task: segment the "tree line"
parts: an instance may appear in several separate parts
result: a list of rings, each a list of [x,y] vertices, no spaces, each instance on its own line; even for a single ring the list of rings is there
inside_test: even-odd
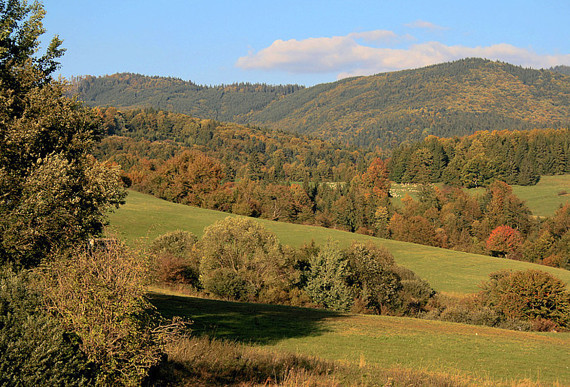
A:
[[[535,130],[526,131],[508,131],[480,132],[464,137],[442,138],[431,136],[420,142],[401,145],[394,150],[390,162],[390,178],[397,183],[433,183],[440,182],[450,185],[470,188],[487,185],[495,179],[518,185],[535,185],[539,180],[541,175],[556,175],[570,173],[570,130],[566,129],[555,130],[551,129]]]
[[[411,271],[396,264],[392,255],[383,247],[370,242],[366,244],[354,242],[347,248],[340,248],[332,239],[321,246],[307,244],[297,249],[281,245],[275,235],[253,220],[239,217],[228,217],[205,228],[203,236],[199,239],[192,233],[180,230],[167,233],[158,237],[152,242],[150,250],[154,263],[154,280],[164,285],[177,286],[201,295],[205,294],[227,300],[318,307],[344,312],[408,316],[524,330],[540,330],[565,329],[570,323],[570,296],[561,281],[546,273],[534,270],[516,272],[504,271],[491,274],[489,280],[483,284],[480,293],[457,301],[436,293],[427,282]]]
[[[549,247],[531,253],[531,244],[543,236],[547,222],[533,218],[529,210],[513,194],[508,184],[535,184],[541,174],[560,174],[569,172],[570,134],[569,129],[519,131],[479,132],[473,135],[446,139],[432,136],[421,142],[402,145],[395,149],[391,158],[380,158],[377,153],[288,133],[194,118],[179,114],[154,111],[149,109],[120,112],[113,108],[96,110],[109,135],[103,139],[96,152],[97,158],[120,165],[124,182],[132,188],[170,201],[249,216],[328,227],[464,251],[499,255],[567,268],[568,248],[564,229],[552,234]],[[421,187],[419,202],[406,197],[403,207],[395,206],[390,193],[390,181],[419,183]],[[516,234],[509,249],[498,249],[496,239],[500,234],[504,241],[505,233]],[[479,197],[469,196],[461,187],[486,187],[485,193]],[[444,187],[431,187],[434,182],[444,182]],[[497,215],[511,211],[501,218]]]

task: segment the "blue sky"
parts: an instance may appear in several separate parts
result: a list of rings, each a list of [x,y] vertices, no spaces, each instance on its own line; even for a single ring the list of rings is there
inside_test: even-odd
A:
[[[405,1],[283,1],[121,0],[43,0],[47,14],[44,20],[47,38],[57,34],[64,40],[65,54],[60,72],[65,77],[81,75],[102,75],[124,72],[176,77],[207,85],[238,82],[293,83],[308,85],[334,81],[347,76],[364,75],[417,67],[468,57],[483,57],[533,68],[546,68],[558,64],[570,65],[570,31],[568,27],[570,1],[531,0],[507,1]]]

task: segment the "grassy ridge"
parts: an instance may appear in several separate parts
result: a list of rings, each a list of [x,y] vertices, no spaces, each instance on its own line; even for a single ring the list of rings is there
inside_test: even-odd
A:
[[[397,263],[409,268],[425,279],[438,291],[462,293],[471,293],[479,290],[478,285],[488,279],[488,274],[501,269],[521,270],[535,268],[550,272],[570,285],[570,271],[532,264],[528,263],[459,252],[392,240],[388,240],[324,228],[277,222],[259,219],[260,223],[278,235],[281,243],[297,247],[312,240],[320,245],[330,238],[338,241],[343,246],[348,246],[353,240],[374,242],[383,245],[391,251]],[[201,237],[204,228],[218,220],[234,215],[172,203],[130,190],[126,205],[110,215],[110,230],[131,244],[141,237],[150,240],[166,232],[181,229],[190,231]]]
[[[356,364],[372,364],[387,368],[397,366],[414,369],[444,372],[499,382],[527,379],[549,385],[560,383],[564,385],[570,383],[570,368],[567,361],[570,355],[570,333],[539,333],[519,332],[478,326],[405,318],[382,316],[342,314],[320,310],[269,305],[238,303],[203,299],[163,293],[154,293],[151,300],[165,316],[179,315],[190,317],[194,322],[192,327],[196,335],[203,334],[252,344],[285,353],[290,352]]]

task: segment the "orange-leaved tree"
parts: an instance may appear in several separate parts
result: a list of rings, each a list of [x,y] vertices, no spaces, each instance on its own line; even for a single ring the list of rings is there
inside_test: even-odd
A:
[[[523,244],[523,239],[519,231],[505,225],[502,225],[495,228],[490,234],[486,244],[488,250],[490,250],[493,256],[505,256],[517,250]]]

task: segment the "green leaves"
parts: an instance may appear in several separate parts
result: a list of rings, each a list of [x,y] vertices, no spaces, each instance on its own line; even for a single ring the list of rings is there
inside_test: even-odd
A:
[[[348,278],[351,274],[348,261],[336,243],[331,240],[329,240],[317,255],[312,257],[310,261],[310,272],[306,288],[307,292],[313,301],[327,308],[342,311],[348,311],[353,303],[353,296],[352,291],[347,283]]]
[[[11,261],[25,267],[35,266],[52,251],[67,248],[101,231],[107,210],[121,203],[125,195],[118,178],[117,172],[95,161],[89,154],[99,132],[99,123],[87,108],[63,96],[63,85],[51,80],[49,75],[57,66],[55,59],[61,55],[60,40],[56,37],[49,46],[45,55],[39,58],[35,57],[40,35],[44,33],[42,22],[44,11],[39,2],[29,5],[21,0],[0,2],[0,47],[4,48],[0,60],[0,185],[2,192],[0,199],[0,262]]]

